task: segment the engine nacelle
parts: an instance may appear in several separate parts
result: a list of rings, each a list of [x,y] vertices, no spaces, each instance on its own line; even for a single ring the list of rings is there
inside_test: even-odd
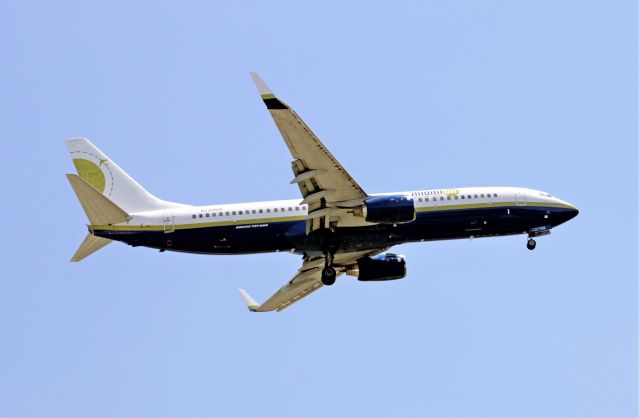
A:
[[[401,195],[394,195],[390,196],[379,196],[366,199],[363,205],[354,209],[354,216],[363,217],[368,222],[386,224],[392,224],[407,223],[415,220],[416,216],[415,204],[413,198]]]
[[[347,271],[347,274],[357,277],[359,281],[383,281],[400,279],[406,277],[406,263],[404,257],[389,253],[370,257],[359,259],[353,269]]]

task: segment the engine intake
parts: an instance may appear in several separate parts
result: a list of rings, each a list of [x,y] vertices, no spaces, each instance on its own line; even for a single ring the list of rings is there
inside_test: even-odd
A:
[[[354,216],[362,217],[368,222],[374,223],[389,224],[407,223],[415,220],[416,216],[415,204],[413,198],[401,195],[394,195],[390,196],[379,196],[366,199],[363,205],[354,209]]]
[[[406,277],[406,263],[404,257],[389,253],[376,256],[359,259],[353,269],[347,271],[347,274],[357,277],[359,281],[384,281],[400,279]]]

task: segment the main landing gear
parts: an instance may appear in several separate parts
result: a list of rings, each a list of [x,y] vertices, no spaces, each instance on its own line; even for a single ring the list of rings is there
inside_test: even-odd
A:
[[[536,242],[533,238],[529,238],[527,242],[527,248],[530,250],[534,250],[536,246]]]
[[[321,280],[323,284],[329,286],[335,284],[337,274],[335,268],[332,267],[333,261],[333,254],[327,253],[325,257],[325,266],[321,273]]]
[[[336,274],[337,276],[336,270],[332,267],[328,266],[324,268],[323,267],[322,273],[321,280],[323,284],[329,286],[334,284],[336,280]]]

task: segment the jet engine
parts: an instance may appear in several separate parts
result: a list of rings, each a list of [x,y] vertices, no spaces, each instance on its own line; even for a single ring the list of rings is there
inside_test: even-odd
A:
[[[386,253],[372,257],[368,257],[357,260],[357,264],[345,272],[349,275],[357,277],[359,281],[384,281],[400,279],[406,277],[406,263],[404,257],[390,253]]]
[[[388,196],[378,196],[369,198],[364,201],[364,204],[354,209],[353,215],[364,218],[368,222],[374,223],[389,224],[407,223],[413,221],[416,217],[416,213],[415,204],[413,198],[401,195],[392,195]]]

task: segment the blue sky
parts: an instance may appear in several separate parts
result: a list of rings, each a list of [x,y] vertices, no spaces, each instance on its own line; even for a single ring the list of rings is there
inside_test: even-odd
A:
[[[637,408],[637,13],[635,1],[458,1],[407,2],[4,2],[0,7],[0,136],[3,146],[4,216],[0,271],[0,412],[1,416],[360,416],[505,417],[632,416]],[[67,262],[85,235],[85,217],[63,175],[73,170],[63,139],[86,135],[150,191],[163,198],[197,205],[291,198],[299,194],[290,181],[290,156],[251,82],[248,71],[258,71],[279,96],[292,105],[368,192],[463,186],[522,186],[545,190],[580,207],[580,216],[540,240],[534,253],[525,248],[525,237],[431,243],[396,248],[408,257],[408,278],[390,283],[360,283],[348,277],[280,314],[249,314],[235,291],[242,286],[262,301],[288,280],[301,262],[289,254],[223,257],[162,253],[115,243],[78,264]]]

